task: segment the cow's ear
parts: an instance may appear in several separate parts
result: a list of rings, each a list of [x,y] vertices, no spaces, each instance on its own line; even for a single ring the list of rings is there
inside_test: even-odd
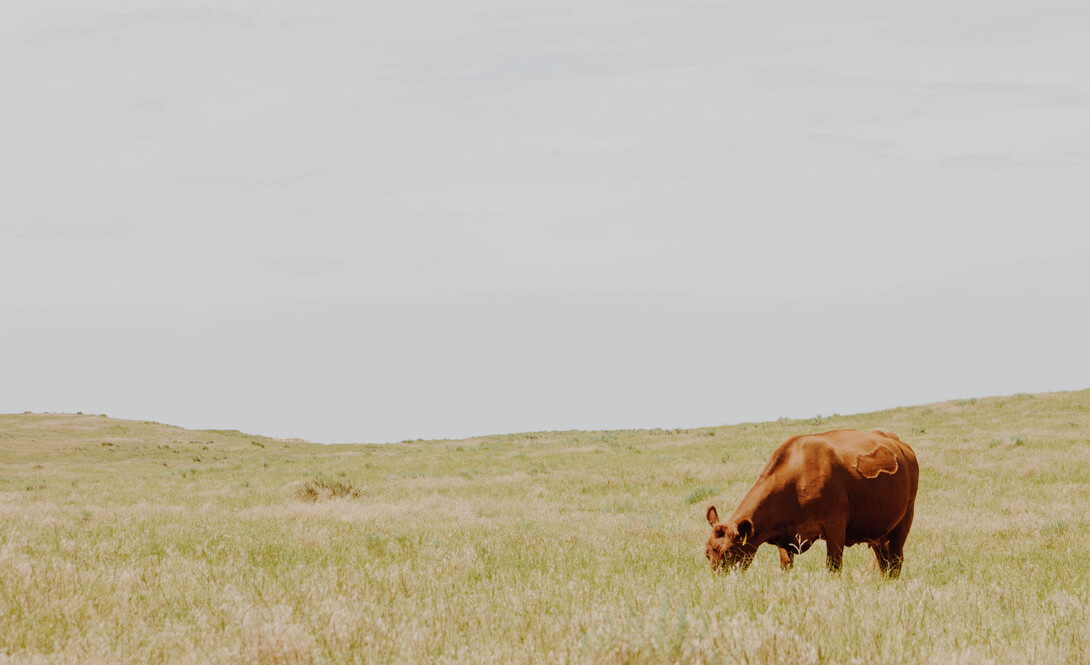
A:
[[[737,528],[739,535],[742,539],[743,544],[753,535],[753,525],[751,521],[747,519],[743,519],[737,526]]]
[[[707,510],[706,515],[709,524],[713,526],[719,522],[717,511],[714,505],[710,505]]]

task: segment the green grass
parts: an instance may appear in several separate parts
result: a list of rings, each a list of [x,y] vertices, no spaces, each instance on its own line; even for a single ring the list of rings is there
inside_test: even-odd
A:
[[[28,414],[0,416],[0,663],[480,663],[1090,663],[1090,391],[964,400],[867,414],[686,430],[536,433],[448,441],[326,446],[264,438],[233,431],[189,431],[159,424],[84,415]],[[747,573],[713,576],[703,557],[708,502],[728,515],[776,446],[790,435],[846,427],[893,430],[916,449],[922,469],[916,516],[901,579],[887,582],[872,570],[869,549],[850,548],[840,577],[825,573],[821,544],[797,559],[794,571],[781,573],[775,549],[764,547]]]

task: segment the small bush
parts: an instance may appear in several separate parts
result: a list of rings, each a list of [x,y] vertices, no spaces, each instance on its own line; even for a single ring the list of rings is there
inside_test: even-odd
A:
[[[989,448],[1003,447],[1007,449],[1022,446],[1026,444],[1028,440],[1026,436],[1020,432],[1012,436],[1008,442],[998,438],[991,440],[988,444]]]
[[[964,577],[967,567],[965,563],[959,556],[953,555],[932,557],[924,566],[924,572],[930,583],[942,585],[950,583]]]
[[[301,487],[296,492],[299,499],[312,502],[340,497],[357,498],[360,494],[360,490],[356,488],[348,481],[331,478],[327,476],[319,475],[308,481]]]
[[[378,556],[384,556],[390,553],[389,547],[383,537],[376,534],[368,533],[363,536],[362,541],[363,546],[373,555]]]
[[[1068,525],[1064,520],[1060,519],[1058,520],[1050,521],[1040,527],[1040,534],[1044,537],[1062,536],[1067,529]]]
[[[719,488],[706,485],[694,489],[688,496],[686,500],[689,505],[696,503],[714,495],[719,492]]]

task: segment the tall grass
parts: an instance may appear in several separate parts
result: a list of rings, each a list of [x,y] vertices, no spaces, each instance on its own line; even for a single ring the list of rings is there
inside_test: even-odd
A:
[[[822,545],[799,557],[794,571],[782,573],[774,550],[764,547],[746,574],[712,575],[703,557],[707,502],[729,514],[779,441],[814,427],[794,420],[685,431],[563,432],[377,446],[318,446],[229,432],[200,432],[94,416],[0,415],[0,663],[1086,663],[1090,644],[1090,445],[1090,391],[961,401],[861,415],[823,418],[821,428],[883,428],[899,433],[917,450],[921,465],[920,494],[901,579],[890,582],[872,570],[870,551],[851,547],[839,577],[824,571]]]

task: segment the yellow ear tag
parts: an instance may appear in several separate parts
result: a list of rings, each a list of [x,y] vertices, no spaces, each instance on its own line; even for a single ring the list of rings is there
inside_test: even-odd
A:
[[[744,535],[743,537],[742,546],[745,546],[748,538],[748,535]]]

